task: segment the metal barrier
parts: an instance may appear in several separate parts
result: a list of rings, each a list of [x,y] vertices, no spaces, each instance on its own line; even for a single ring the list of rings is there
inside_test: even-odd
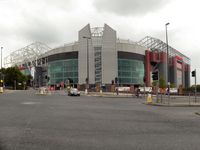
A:
[[[42,95],[46,95],[50,92],[48,92],[48,88],[44,87],[42,87],[38,89],[38,93],[36,94]]]
[[[200,105],[200,96],[196,96],[196,98],[194,93],[190,93],[186,95],[170,95],[158,94],[158,101],[155,95],[153,99],[154,104],[155,103],[170,104],[186,104],[190,105],[191,104],[196,104],[194,103],[198,104],[199,103]]]

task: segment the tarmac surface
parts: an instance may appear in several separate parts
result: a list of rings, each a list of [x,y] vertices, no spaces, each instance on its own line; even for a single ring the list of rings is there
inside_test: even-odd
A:
[[[69,97],[64,91],[56,92],[50,95],[36,95],[35,91],[29,90],[31,91],[14,91],[0,94],[0,150],[134,150],[174,150],[199,150],[200,144],[200,116],[196,114],[200,109],[197,107],[161,107],[144,105],[144,100],[140,98],[130,97],[112,98],[88,96],[73,97]]]

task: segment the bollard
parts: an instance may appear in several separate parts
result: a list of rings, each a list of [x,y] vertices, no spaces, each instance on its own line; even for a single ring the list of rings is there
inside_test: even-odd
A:
[[[104,95],[103,94],[102,90],[100,90],[100,96]]]
[[[191,102],[190,101],[190,92],[189,95],[189,106]]]
[[[35,94],[42,95],[47,95],[47,92],[45,88],[39,88],[38,93]]]
[[[170,96],[169,92],[167,96],[168,98],[168,105],[170,105]]]
[[[147,99],[147,104],[151,104],[152,102],[152,98],[151,94],[148,94]]]
[[[39,94],[43,95],[44,93],[43,89],[40,89]]]
[[[3,87],[0,87],[0,93],[3,93]]]
[[[89,94],[88,93],[87,89],[85,89],[85,95]]]

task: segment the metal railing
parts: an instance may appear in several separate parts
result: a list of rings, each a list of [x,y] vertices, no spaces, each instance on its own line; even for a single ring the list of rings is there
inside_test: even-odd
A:
[[[172,105],[180,105],[178,104],[187,105],[191,105],[200,104],[200,96],[196,96],[195,98],[195,93],[186,93],[188,94],[176,95],[172,95],[162,94],[158,94],[158,99],[155,94],[154,96],[153,94],[153,102],[156,103]]]

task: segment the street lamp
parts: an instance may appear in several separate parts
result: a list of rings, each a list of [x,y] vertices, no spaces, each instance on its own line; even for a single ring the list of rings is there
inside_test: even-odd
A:
[[[2,70],[2,53],[3,47],[1,47],[1,66],[0,79],[0,85],[1,83],[0,88],[0,93],[3,93],[4,81],[4,76]]]
[[[89,85],[89,52],[88,39],[92,39],[89,37],[83,36],[83,38],[87,39],[87,76],[86,81],[87,87],[86,88],[88,93]]]
[[[168,69],[169,65],[169,57],[168,44],[168,39],[167,26],[171,24],[169,22],[165,24],[166,30],[166,37],[167,51],[167,66],[166,70],[167,78],[167,84],[169,81],[169,76],[168,78],[169,74],[168,71],[169,67]]]
[[[1,70],[2,68],[2,53],[3,47],[1,47]]]

